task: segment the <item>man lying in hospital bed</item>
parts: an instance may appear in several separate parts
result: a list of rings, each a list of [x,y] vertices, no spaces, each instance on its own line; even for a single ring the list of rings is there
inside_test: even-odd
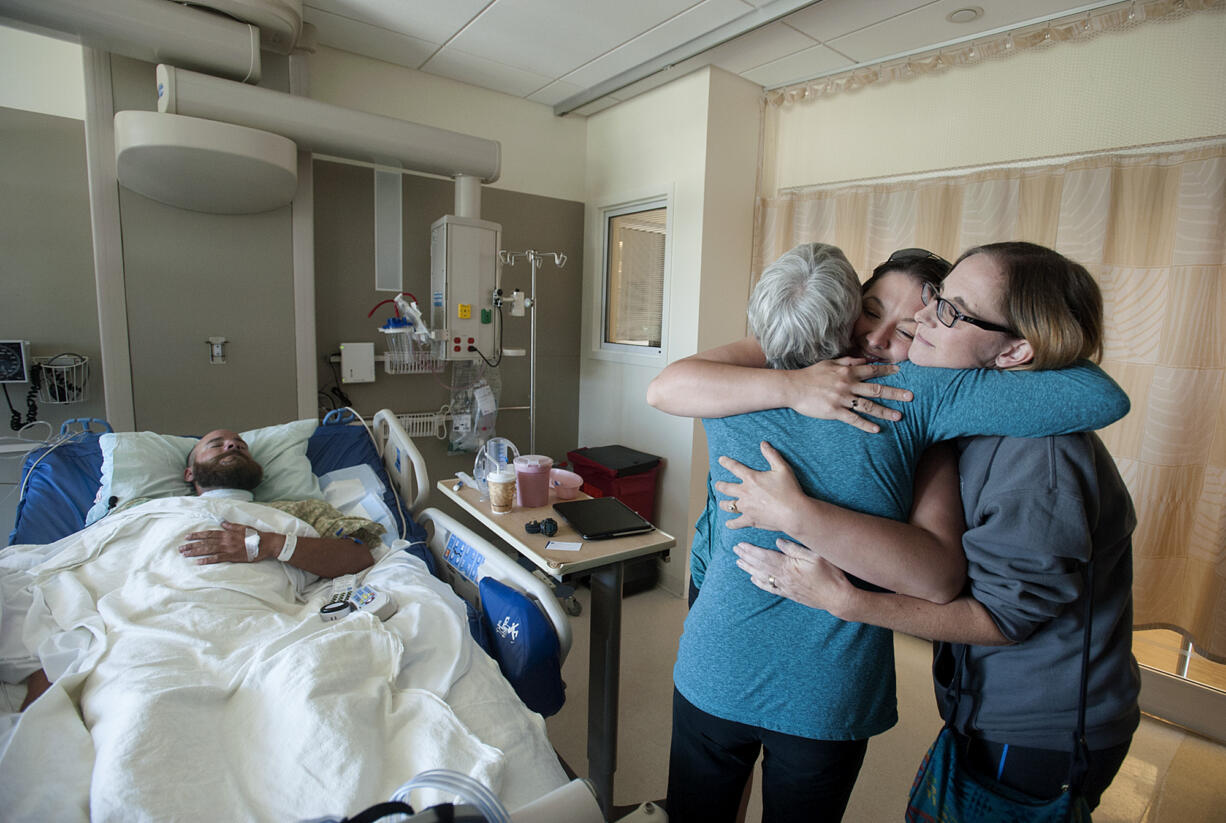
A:
[[[192,449],[184,476],[197,495],[126,501],[94,525],[48,546],[10,547],[0,554],[0,666],[7,681],[36,670],[29,706],[16,719],[0,757],[0,799],[12,819],[290,820],[358,810],[385,799],[411,776],[439,767],[466,774],[497,792],[511,810],[566,782],[539,717],[525,709],[492,660],[474,649],[462,603],[416,559],[379,541],[382,525],[344,514],[320,500],[256,503],[250,498],[263,470],[236,433],[216,430]],[[334,622],[321,622],[318,611],[332,590],[331,577],[363,571],[364,582],[400,604],[386,622],[364,611]],[[425,788],[413,799],[418,809],[446,799]]]

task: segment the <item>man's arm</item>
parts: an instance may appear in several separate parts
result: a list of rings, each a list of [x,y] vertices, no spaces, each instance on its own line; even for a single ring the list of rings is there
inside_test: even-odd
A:
[[[669,414],[690,417],[722,417],[774,408],[791,408],[806,416],[838,420],[870,432],[879,432],[879,426],[859,416],[865,414],[888,420],[898,420],[902,415],[897,411],[873,402],[873,398],[910,401],[911,391],[864,381],[870,378],[893,374],[898,367],[888,364],[868,364],[861,358],[845,358],[820,362],[804,369],[792,370],[768,369],[760,345],[752,337],[741,340],[676,361],[665,368],[647,388],[647,403]]]
[[[291,554],[285,558],[280,557],[285,551],[287,535],[270,532],[256,532],[259,536],[258,553],[249,560],[246,542],[248,527],[223,521],[221,530],[192,533],[185,538],[189,541],[179,547],[180,554],[187,558],[194,558],[196,563],[202,565],[224,562],[246,563],[267,560],[278,560],[321,577],[331,578],[346,574],[354,574],[373,565],[373,556],[365,544],[347,538],[325,537],[319,538],[297,537]]]
[[[756,472],[724,456],[719,462],[741,479],[740,483],[716,482],[715,489],[735,502],[739,516],[727,522],[728,528],[754,527],[784,532],[849,574],[886,589],[937,603],[948,603],[961,593],[965,580],[966,562],[961,541],[964,527],[959,485],[957,457],[951,444],[939,444],[925,451],[917,468],[913,506],[908,523],[849,510],[805,495],[785,459],[765,441],[760,448],[771,470]]]

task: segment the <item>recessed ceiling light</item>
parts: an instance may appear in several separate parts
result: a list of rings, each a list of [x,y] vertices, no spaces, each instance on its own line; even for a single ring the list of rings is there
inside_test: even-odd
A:
[[[962,24],[971,22],[980,18],[983,14],[983,9],[979,7],[966,7],[954,11],[947,15],[946,20],[952,23]]]

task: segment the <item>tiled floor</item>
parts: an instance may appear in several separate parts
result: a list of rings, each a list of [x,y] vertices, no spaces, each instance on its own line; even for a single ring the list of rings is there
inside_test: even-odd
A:
[[[625,805],[664,797],[666,784],[671,705],[671,672],[686,607],[684,600],[657,589],[628,597],[624,605],[618,770],[615,785],[615,803]],[[1226,820],[1226,749],[1146,716],[1137,734],[1127,760],[1093,816],[1096,823],[1219,823]],[[941,725],[933,701],[929,669],[929,644],[909,637],[896,637],[900,722],[895,728],[873,740],[845,819],[849,823],[900,822],[907,792],[921,757]],[[563,669],[568,686],[566,706],[546,723],[557,751],[581,775],[586,773],[587,642],[588,632],[587,589],[577,592],[585,611],[573,620],[575,643]],[[760,823],[760,800],[755,793],[750,804],[748,823]]]

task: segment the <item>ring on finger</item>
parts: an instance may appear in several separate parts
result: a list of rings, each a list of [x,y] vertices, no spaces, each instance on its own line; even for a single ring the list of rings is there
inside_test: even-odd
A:
[[[858,410],[858,402],[859,398],[857,397],[852,399],[850,406],[852,411]]]
[[[773,589],[777,588],[777,584],[775,579],[773,575],[768,576],[768,583],[769,587]]]
[[[737,505],[735,500],[733,500],[728,502],[728,511],[732,513],[738,513]]]

